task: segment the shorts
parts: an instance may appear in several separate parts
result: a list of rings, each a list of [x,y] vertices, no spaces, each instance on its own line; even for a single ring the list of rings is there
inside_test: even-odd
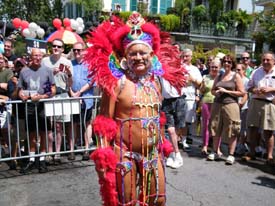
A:
[[[196,104],[195,100],[186,100],[186,111],[185,122],[188,123],[194,123],[196,120]]]
[[[239,105],[236,103],[225,104],[217,103],[213,103],[211,110],[210,124],[210,128],[209,129],[212,136],[221,137],[226,141],[230,138],[234,136],[234,137],[238,137],[240,133],[241,122],[240,119],[240,112]]]
[[[71,120],[71,119],[70,115],[66,115],[64,114],[65,115],[54,116],[55,121],[58,122],[70,122]],[[68,93],[63,93],[55,95],[55,98],[69,98],[69,97]],[[62,114],[64,113],[60,113]]]
[[[48,117],[40,117],[39,115],[37,120],[35,116],[36,115],[28,115],[28,118],[25,124],[26,124],[26,131],[30,132],[34,132],[38,131],[39,132],[41,131],[46,132],[46,130],[49,131],[52,129],[51,126],[50,118]],[[37,126],[38,126],[38,130],[36,130]],[[45,120],[46,118],[46,122],[45,124]],[[38,125],[36,125],[37,123]],[[47,125],[47,129],[46,127]]]
[[[1,129],[6,128],[8,128],[8,125],[11,121],[12,110],[12,106],[11,104],[7,104],[5,105],[1,105],[0,108],[0,123]]]
[[[171,127],[175,127],[177,129],[184,128],[185,126],[186,105],[185,95],[182,96],[177,98],[164,99],[162,103],[162,111],[165,113],[166,117],[166,124],[167,128]]]
[[[51,130],[51,127],[50,118],[45,116],[44,107],[44,103],[40,102],[36,102],[38,103],[28,103],[27,106],[27,118],[25,124],[26,132],[28,128],[29,133],[30,132],[35,132],[37,127],[38,126],[38,132],[41,131],[46,131],[45,119],[46,119],[47,129],[47,131]],[[36,113],[37,111],[37,115]],[[38,125],[36,125],[37,123]]]
[[[256,127],[263,130],[275,130],[275,105],[272,103],[265,100],[251,99],[251,101],[248,109],[247,118],[247,126],[250,127]]]

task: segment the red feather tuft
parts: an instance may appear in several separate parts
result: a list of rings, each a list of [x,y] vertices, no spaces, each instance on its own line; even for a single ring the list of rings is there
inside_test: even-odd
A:
[[[111,37],[114,32],[124,24],[118,17],[112,17],[113,23],[107,21],[98,26],[98,28],[91,33],[91,38],[88,39],[88,43],[91,44],[91,47],[87,48],[85,58],[84,56],[84,60],[89,66],[90,75],[88,76],[92,78],[92,83],[96,82],[97,85],[105,91],[108,95],[115,97],[114,90],[117,84],[118,79],[113,76],[108,66],[109,57],[112,52],[112,42]]]
[[[173,147],[170,141],[165,138],[163,138],[163,141],[160,148],[159,148],[165,157],[169,157],[170,153],[174,151]]]
[[[166,117],[164,112],[161,112],[160,115],[160,127],[161,127],[165,126],[166,122]]]
[[[122,43],[123,40],[127,35],[130,31],[131,30],[129,26],[126,25],[122,27],[117,30],[112,36],[112,40],[114,47],[113,45],[114,52],[115,50],[117,54],[121,56],[125,55],[124,54],[124,49]]]
[[[180,54],[179,50],[174,46],[170,44],[164,43],[165,44],[161,44],[159,54],[158,56],[161,63],[165,72],[163,76],[163,78],[167,80],[172,86],[176,88],[179,93],[180,95],[181,93],[181,88],[185,86],[186,84],[186,80],[185,75],[187,72],[181,63]]]
[[[113,140],[115,137],[117,133],[118,129],[117,123],[113,119],[106,117],[102,115],[99,115],[94,119],[93,124],[93,128],[95,135],[103,137],[106,137],[109,142]]]
[[[95,162],[95,166],[97,171],[100,171],[105,170],[104,177],[99,177],[100,191],[102,198],[103,202],[103,206],[117,206],[118,204],[117,194],[116,187],[116,177],[115,175],[117,160],[116,156],[112,148],[108,147],[109,148],[101,148],[96,150],[91,154],[90,158]]]
[[[161,32],[163,31],[160,32],[161,44],[162,44],[166,43],[171,44],[172,42],[170,33],[166,32]]]

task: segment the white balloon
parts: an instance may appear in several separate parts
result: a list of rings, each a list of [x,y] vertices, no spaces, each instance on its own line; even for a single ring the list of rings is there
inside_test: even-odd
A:
[[[79,26],[78,27],[76,30],[76,34],[77,33],[79,34],[83,32],[84,28],[85,27]]]
[[[31,37],[31,33],[29,29],[27,28],[25,28],[22,33],[23,33],[23,36],[27,38],[30,38]]]
[[[75,20],[80,24],[84,24],[84,22],[82,18],[80,17],[79,17]]]
[[[72,19],[70,20],[71,24],[71,28],[74,30],[78,30],[77,29],[79,25],[79,24],[76,20]]]
[[[39,27],[36,32],[38,37],[41,38],[43,38],[45,34],[45,33],[44,29]]]
[[[37,30],[38,29],[38,25],[36,23],[32,22],[31,22],[28,27],[30,31],[34,31],[33,32]]]
[[[30,36],[30,38],[36,38],[36,32],[32,31],[29,33],[31,33]]]

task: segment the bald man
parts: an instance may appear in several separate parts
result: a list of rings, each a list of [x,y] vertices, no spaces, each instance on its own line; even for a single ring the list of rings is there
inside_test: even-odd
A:
[[[31,62],[29,66],[24,68],[20,73],[18,85],[19,91],[19,98],[25,101],[29,99],[33,102],[28,103],[28,121],[27,128],[29,132],[29,137],[30,149],[29,153],[30,157],[29,162],[21,171],[23,173],[30,173],[35,167],[35,159],[34,157],[36,149],[36,141],[40,135],[40,151],[42,155],[39,162],[39,172],[42,173],[47,172],[47,169],[45,161],[46,147],[46,127],[50,132],[50,120],[44,116],[44,105],[41,103],[36,103],[40,101],[38,100],[49,98],[53,96],[56,92],[54,78],[52,70],[45,67],[41,67],[42,54],[40,50],[34,47],[31,52]],[[45,122],[45,117],[47,121],[47,128]],[[35,107],[37,107],[37,115],[36,112]],[[36,127],[38,121],[38,130]]]

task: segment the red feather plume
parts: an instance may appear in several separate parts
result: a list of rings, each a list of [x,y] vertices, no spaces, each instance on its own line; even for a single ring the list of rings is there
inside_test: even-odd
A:
[[[113,120],[113,119],[106,117],[102,115],[99,115],[94,119],[93,124],[93,128],[95,135],[103,137],[106,137],[109,142],[113,140],[115,137],[117,133],[118,129],[116,121]]]
[[[88,39],[88,43],[91,44],[91,47],[87,48],[86,53],[84,60],[89,66],[89,70],[90,72],[89,77],[92,77],[92,83],[96,82],[97,85],[101,88],[108,94],[111,96],[115,96],[114,92],[114,88],[116,87],[118,79],[113,76],[108,66],[109,57],[113,50],[111,37],[116,30],[125,24],[117,17],[112,17],[113,22],[107,21],[98,26],[98,28],[91,33],[92,38]]]
[[[104,170],[104,177],[101,176],[99,177],[100,191],[102,198],[103,202],[103,206],[117,206],[118,204],[117,194],[116,187],[116,177],[115,175],[117,160],[116,156],[113,150],[109,147],[110,148],[100,148],[94,151],[90,156],[90,157],[95,163],[96,170],[100,172],[100,171]]]

